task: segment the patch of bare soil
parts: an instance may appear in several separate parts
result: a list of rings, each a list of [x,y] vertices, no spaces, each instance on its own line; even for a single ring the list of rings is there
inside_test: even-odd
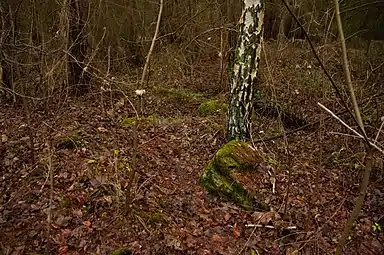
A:
[[[139,124],[137,129],[138,145],[134,148],[134,126],[122,126],[121,117],[134,117],[134,112],[127,107],[116,106],[113,115],[100,106],[98,98],[86,98],[69,102],[62,108],[49,113],[33,112],[31,127],[34,134],[34,159],[31,158],[29,130],[22,110],[4,104],[0,113],[0,128],[3,139],[0,149],[0,254],[108,254],[115,249],[128,246],[134,254],[325,254],[332,253],[354,204],[363,170],[364,149],[359,140],[343,135],[346,130],[315,107],[314,101],[328,102],[337,110],[336,99],[328,97],[332,93],[317,82],[322,76],[313,64],[301,62],[292,67],[301,75],[286,74],[288,78],[280,73],[290,62],[282,62],[289,57],[280,56],[282,60],[269,60],[277,64],[276,70],[270,68],[272,82],[264,68],[260,89],[261,93],[282,103],[278,111],[285,111],[316,124],[287,136],[262,143],[258,139],[289,132],[297,128],[284,125],[279,117],[259,114],[255,117],[253,139],[261,153],[266,156],[264,169],[259,169],[259,179],[244,181],[260,194],[259,198],[272,207],[270,211],[246,211],[230,202],[208,195],[199,184],[199,175],[218,149],[225,143],[225,116],[199,117],[197,111],[196,102],[173,102],[151,89],[147,91],[146,114],[163,120]],[[383,249],[384,236],[375,226],[384,223],[384,185],[382,156],[375,155],[375,168],[363,210],[353,229],[344,254],[380,254]],[[372,99],[363,106],[370,134],[375,134],[380,123],[374,116],[383,116],[383,105],[377,106]],[[137,174],[134,181],[133,198],[126,211],[125,192],[129,184],[127,180],[134,166]],[[362,89],[366,95],[375,96],[370,89]]]

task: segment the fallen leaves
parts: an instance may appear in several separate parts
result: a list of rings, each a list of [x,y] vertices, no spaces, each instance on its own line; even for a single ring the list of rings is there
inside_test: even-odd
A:
[[[224,220],[226,222],[228,222],[231,217],[231,214],[227,213],[226,215],[225,213]]]
[[[214,242],[223,242],[223,241],[222,237],[218,234],[216,234],[216,233],[212,235],[211,240]]]
[[[92,225],[90,221],[83,221],[83,223],[82,224],[88,228],[91,228]]]
[[[233,227],[233,236],[235,239],[239,238],[241,234],[238,227],[237,223],[235,223]]]
[[[148,127],[140,126],[137,159],[138,177],[135,184],[135,199],[131,205],[132,213],[143,218],[142,223],[130,215],[123,215],[121,208],[125,197],[120,193],[126,186],[124,177],[115,172],[114,157],[125,156],[130,161],[132,154],[132,133],[129,129],[122,130],[105,120],[101,121],[97,118],[101,113],[89,108],[82,110],[82,118],[76,119],[73,115],[61,118],[68,124],[58,123],[66,130],[77,121],[82,133],[85,148],[57,151],[53,158],[55,170],[53,208],[54,220],[51,230],[52,238],[56,240],[50,248],[52,254],[108,254],[111,248],[128,246],[137,254],[155,254],[156,248],[163,254],[237,254],[248,240],[255,253],[256,249],[266,254],[281,254],[283,248],[294,242],[305,241],[306,236],[300,239],[287,226],[297,225],[299,229],[306,228],[316,230],[334,213],[333,200],[344,193],[337,189],[338,180],[344,180],[338,167],[329,176],[326,171],[320,173],[319,183],[314,182],[311,170],[318,162],[307,140],[290,141],[290,149],[305,145],[305,153],[301,154],[296,150],[295,160],[303,171],[305,178],[298,176],[296,168],[293,173],[288,205],[289,217],[282,220],[279,214],[272,212],[246,212],[229,202],[214,198],[202,190],[198,182],[199,173],[226,138],[217,139],[217,144],[212,141],[213,131],[209,126],[211,122],[223,124],[222,120],[209,120],[187,116],[178,124],[168,124]],[[26,149],[15,143],[23,137],[28,137],[25,133],[17,134],[10,131],[7,137],[2,137],[3,145],[8,146],[5,157],[12,161],[4,169],[3,181],[0,190],[0,223],[8,228],[5,232],[7,236],[14,236],[15,240],[23,238],[33,239],[37,246],[27,242],[25,250],[36,250],[44,245],[45,229],[46,211],[49,204],[49,189],[38,190],[47,179],[45,165],[29,168],[25,163],[24,156]],[[272,195],[270,179],[252,179],[245,175],[248,182],[276,210],[281,206],[287,187],[287,173],[276,168],[276,194]],[[343,207],[332,221],[327,222],[327,231],[322,232],[324,240],[328,240],[328,233],[336,234],[349,211],[347,206]],[[41,132],[36,137],[36,157],[45,158],[44,148],[39,148],[50,134]],[[154,217],[150,220],[141,214],[166,214],[166,221],[158,223]],[[365,220],[358,223],[358,230],[370,233],[372,224]],[[309,182],[318,184],[319,192],[314,195],[308,187]],[[270,149],[279,159],[279,151],[271,145]],[[247,228],[246,222],[262,227]],[[19,179],[19,171],[25,173],[26,178]],[[321,203],[317,207],[310,205],[312,201]],[[316,214],[321,214],[318,223],[315,218]],[[332,182],[332,189],[328,190],[328,182]],[[23,187],[22,192],[12,187]],[[13,231],[14,226],[21,226],[17,231]],[[264,124],[261,129],[269,133]],[[11,147],[18,148],[10,154]],[[296,247],[287,251],[294,253]],[[109,115],[114,119],[117,113]],[[18,193],[24,193],[18,200]],[[308,222],[303,221],[308,215]]]

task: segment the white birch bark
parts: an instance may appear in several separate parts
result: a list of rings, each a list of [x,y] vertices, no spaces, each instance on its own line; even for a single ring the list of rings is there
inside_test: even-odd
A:
[[[229,106],[228,129],[228,139],[245,141],[250,138],[251,124],[251,117],[253,106],[254,83],[256,79],[260,60],[261,46],[263,30],[264,10],[264,0],[243,0],[243,9],[239,24],[238,37],[235,52],[230,64],[230,75],[231,81]]]

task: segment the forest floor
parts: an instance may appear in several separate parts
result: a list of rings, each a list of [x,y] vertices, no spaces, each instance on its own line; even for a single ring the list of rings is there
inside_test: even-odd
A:
[[[1,103],[0,130],[2,137],[0,156],[0,254],[108,254],[115,249],[126,247],[136,254],[328,254],[333,252],[358,194],[361,175],[364,169],[364,145],[358,139],[345,135],[348,131],[316,106],[320,101],[354,126],[347,114],[341,112],[341,107],[324,75],[308,50],[295,47],[279,51],[274,44],[268,44],[258,86],[259,106],[253,119],[253,142],[265,160],[266,169],[256,171],[249,180],[264,202],[270,205],[271,211],[247,211],[229,201],[207,194],[199,183],[199,175],[220,147],[225,144],[225,111],[202,117],[198,111],[199,104],[212,98],[225,101],[226,84],[218,86],[217,72],[211,61],[202,61],[195,70],[194,76],[183,76],[180,70],[171,66],[155,69],[152,77],[159,77],[156,82],[150,82],[144,95],[143,109],[145,118],[135,129],[131,119],[135,114],[129,102],[115,92],[110,100],[108,91],[102,99],[99,93],[66,101],[43,111],[32,111],[29,126],[22,108]],[[375,154],[375,165],[364,206],[345,248],[345,254],[381,254],[384,249],[384,234],[373,226],[384,223],[384,175],[382,155]],[[382,100],[384,69],[376,59],[367,63],[364,52],[352,51],[351,67],[368,134],[374,137],[379,129],[384,111]],[[318,49],[338,85],[342,85],[342,67],[335,57],[334,45]],[[128,208],[125,195],[132,167],[137,172]],[[137,97],[125,88],[134,105],[138,105]],[[259,140],[285,133],[286,136],[263,142]],[[34,141],[33,155],[29,146],[31,133]],[[306,128],[289,133],[308,123],[314,123]],[[384,142],[384,132],[377,141]],[[137,135],[137,146],[134,141]]]

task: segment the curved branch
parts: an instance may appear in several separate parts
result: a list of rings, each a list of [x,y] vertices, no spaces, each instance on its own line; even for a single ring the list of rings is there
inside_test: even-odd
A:
[[[159,30],[161,19],[163,8],[163,0],[160,0],[160,6],[157,21],[156,28],[151,45],[148,53],[147,56],[141,79],[140,86],[143,87],[149,63],[150,57],[154,48],[155,43]]]

